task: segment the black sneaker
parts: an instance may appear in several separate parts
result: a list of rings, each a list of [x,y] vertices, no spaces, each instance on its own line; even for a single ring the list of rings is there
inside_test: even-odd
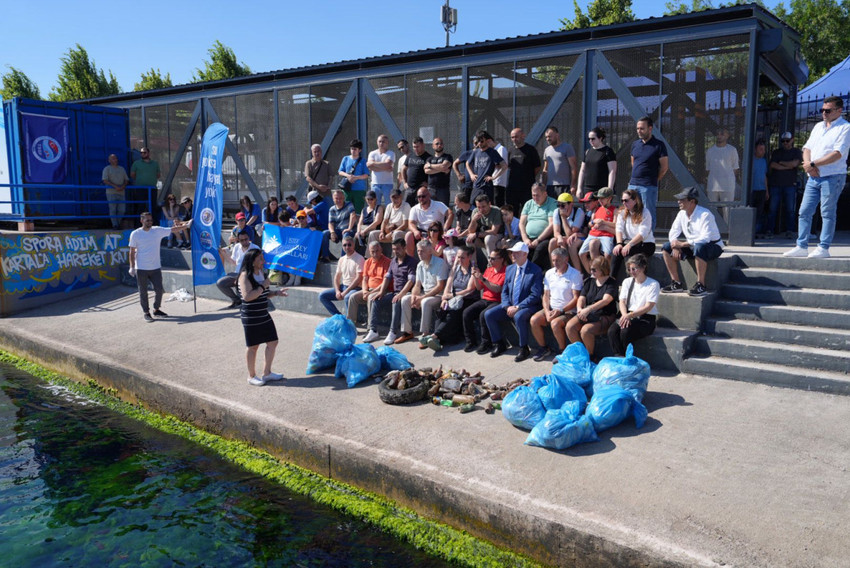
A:
[[[158,317],[168,317],[168,314],[162,311],[163,310],[156,309],[152,314]]]
[[[493,344],[489,341],[482,341],[476,352],[477,354],[482,355],[489,353],[493,348]]]
[[[507,345],[504,341],[500,341],[495,344],[491,351],[490,356],[493,358],[497,357],[501,355],[507,351]]]
[[[144,318],[146,322],[150,323],[154,322],[154,318],[152,317],[150,313],[144,313]]]
[[[684,288],[680,282],[674,280],[668,285],[662,288],[661,291],[663,293],[679,293],[684,292]]]
[[[689,292],[689,296],[703,296],[707,295],[708,291],[702,283],[697,282],[692,288]]]
[[[533,357],[533,360],[537,362],[541,361],[551,354],[551,350],[546,346],[538,348]]]
[[[530,347],[526,346],[521,347],[519,353],[515,357],[514,361],[518,363],[523,361],[527,359],[530,355]]]
[[[466,343],[466,344],[464,348],[464,352],[469,353],[476,351],[479,347],[473,343]]]

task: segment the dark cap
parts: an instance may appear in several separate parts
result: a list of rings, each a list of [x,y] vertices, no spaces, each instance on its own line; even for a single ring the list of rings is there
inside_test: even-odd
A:
[[[674,198],[678,200],[691,200],[698,201],[699,195],[698,190],[694,187],[684,187],[680,193],[675,194]]]
[[[579,200],[582,202],[588,202],[591,200],[598,200],[597,196],[592,192],[588,192]]]

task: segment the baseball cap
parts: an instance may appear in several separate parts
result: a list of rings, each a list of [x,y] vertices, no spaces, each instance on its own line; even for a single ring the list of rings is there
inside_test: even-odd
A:
[[[244,213],[240,212],[236,214],[235,219],[238,220],[243,220],[246,218]]]
[[[304,210],[298,210],[296,213],[296,218],[304,218],[308,216]]]
[[[686,199],[691,200],[698,200],[699,195],[697,189],[694,187],[687,187],[683,188],[681,192],[674,195],[674,198],[678,200]]]
[[[612,197],[613,195],[613,191],[612,189],[607,187],[603,187],[596,191],[596,195],[597,199],[601,199],[603,198]]]
[[[781,138],[782,140],[793,139],[793,136],[791,132],[784,132],[781,136]]]
[[[571,203],[573,202],[573,198],[571,194],[566,192],[562,193],[558,196],[557,201],[563,203]]]
[[[191,198],[187,196],[184,196],[181,200],[181,204],[184,203],[191,201]]]
[[[580,200],[582,202],[587,202],[591,200],[598,200],[598,198],[595,193],[591,192],[587,192]]]
[[[523,242],[518,242],[508,249],[508,251],[513,252],[523,252],[528,253],[529,251],[528,246]]]
[[[307,195],[307,199],[308,203],[310,203],[319,197],[319,193],[317,191],[313,190],[314,191],[310,191]]]

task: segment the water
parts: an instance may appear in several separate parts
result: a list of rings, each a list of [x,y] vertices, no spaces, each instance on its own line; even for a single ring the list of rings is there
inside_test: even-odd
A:
[[[17,370],[0,365],[0,565],[12,567],[85,566],[423,566],[447,565],[364,524],[244,471],[197,446],[79,398]]]

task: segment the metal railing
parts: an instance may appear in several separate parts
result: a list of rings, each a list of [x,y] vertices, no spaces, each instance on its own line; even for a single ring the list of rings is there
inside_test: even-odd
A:
[[[25,183],[23,184],[0,184],[0,197],[9,197],[9,199],[0,199],[0,221],[15,222],[111,219],[105,192],[105,185],[39,184]],[[136,210],[149,210],[157,205],[153,201],[157,188],[150,186],[126,186],[125,191],[125,200],[111,202],[125,205],[125,214],[118,216],[122,219],[134,219],[138,217]],[[12,195],[23,195],[23,199],[12,199]]]

